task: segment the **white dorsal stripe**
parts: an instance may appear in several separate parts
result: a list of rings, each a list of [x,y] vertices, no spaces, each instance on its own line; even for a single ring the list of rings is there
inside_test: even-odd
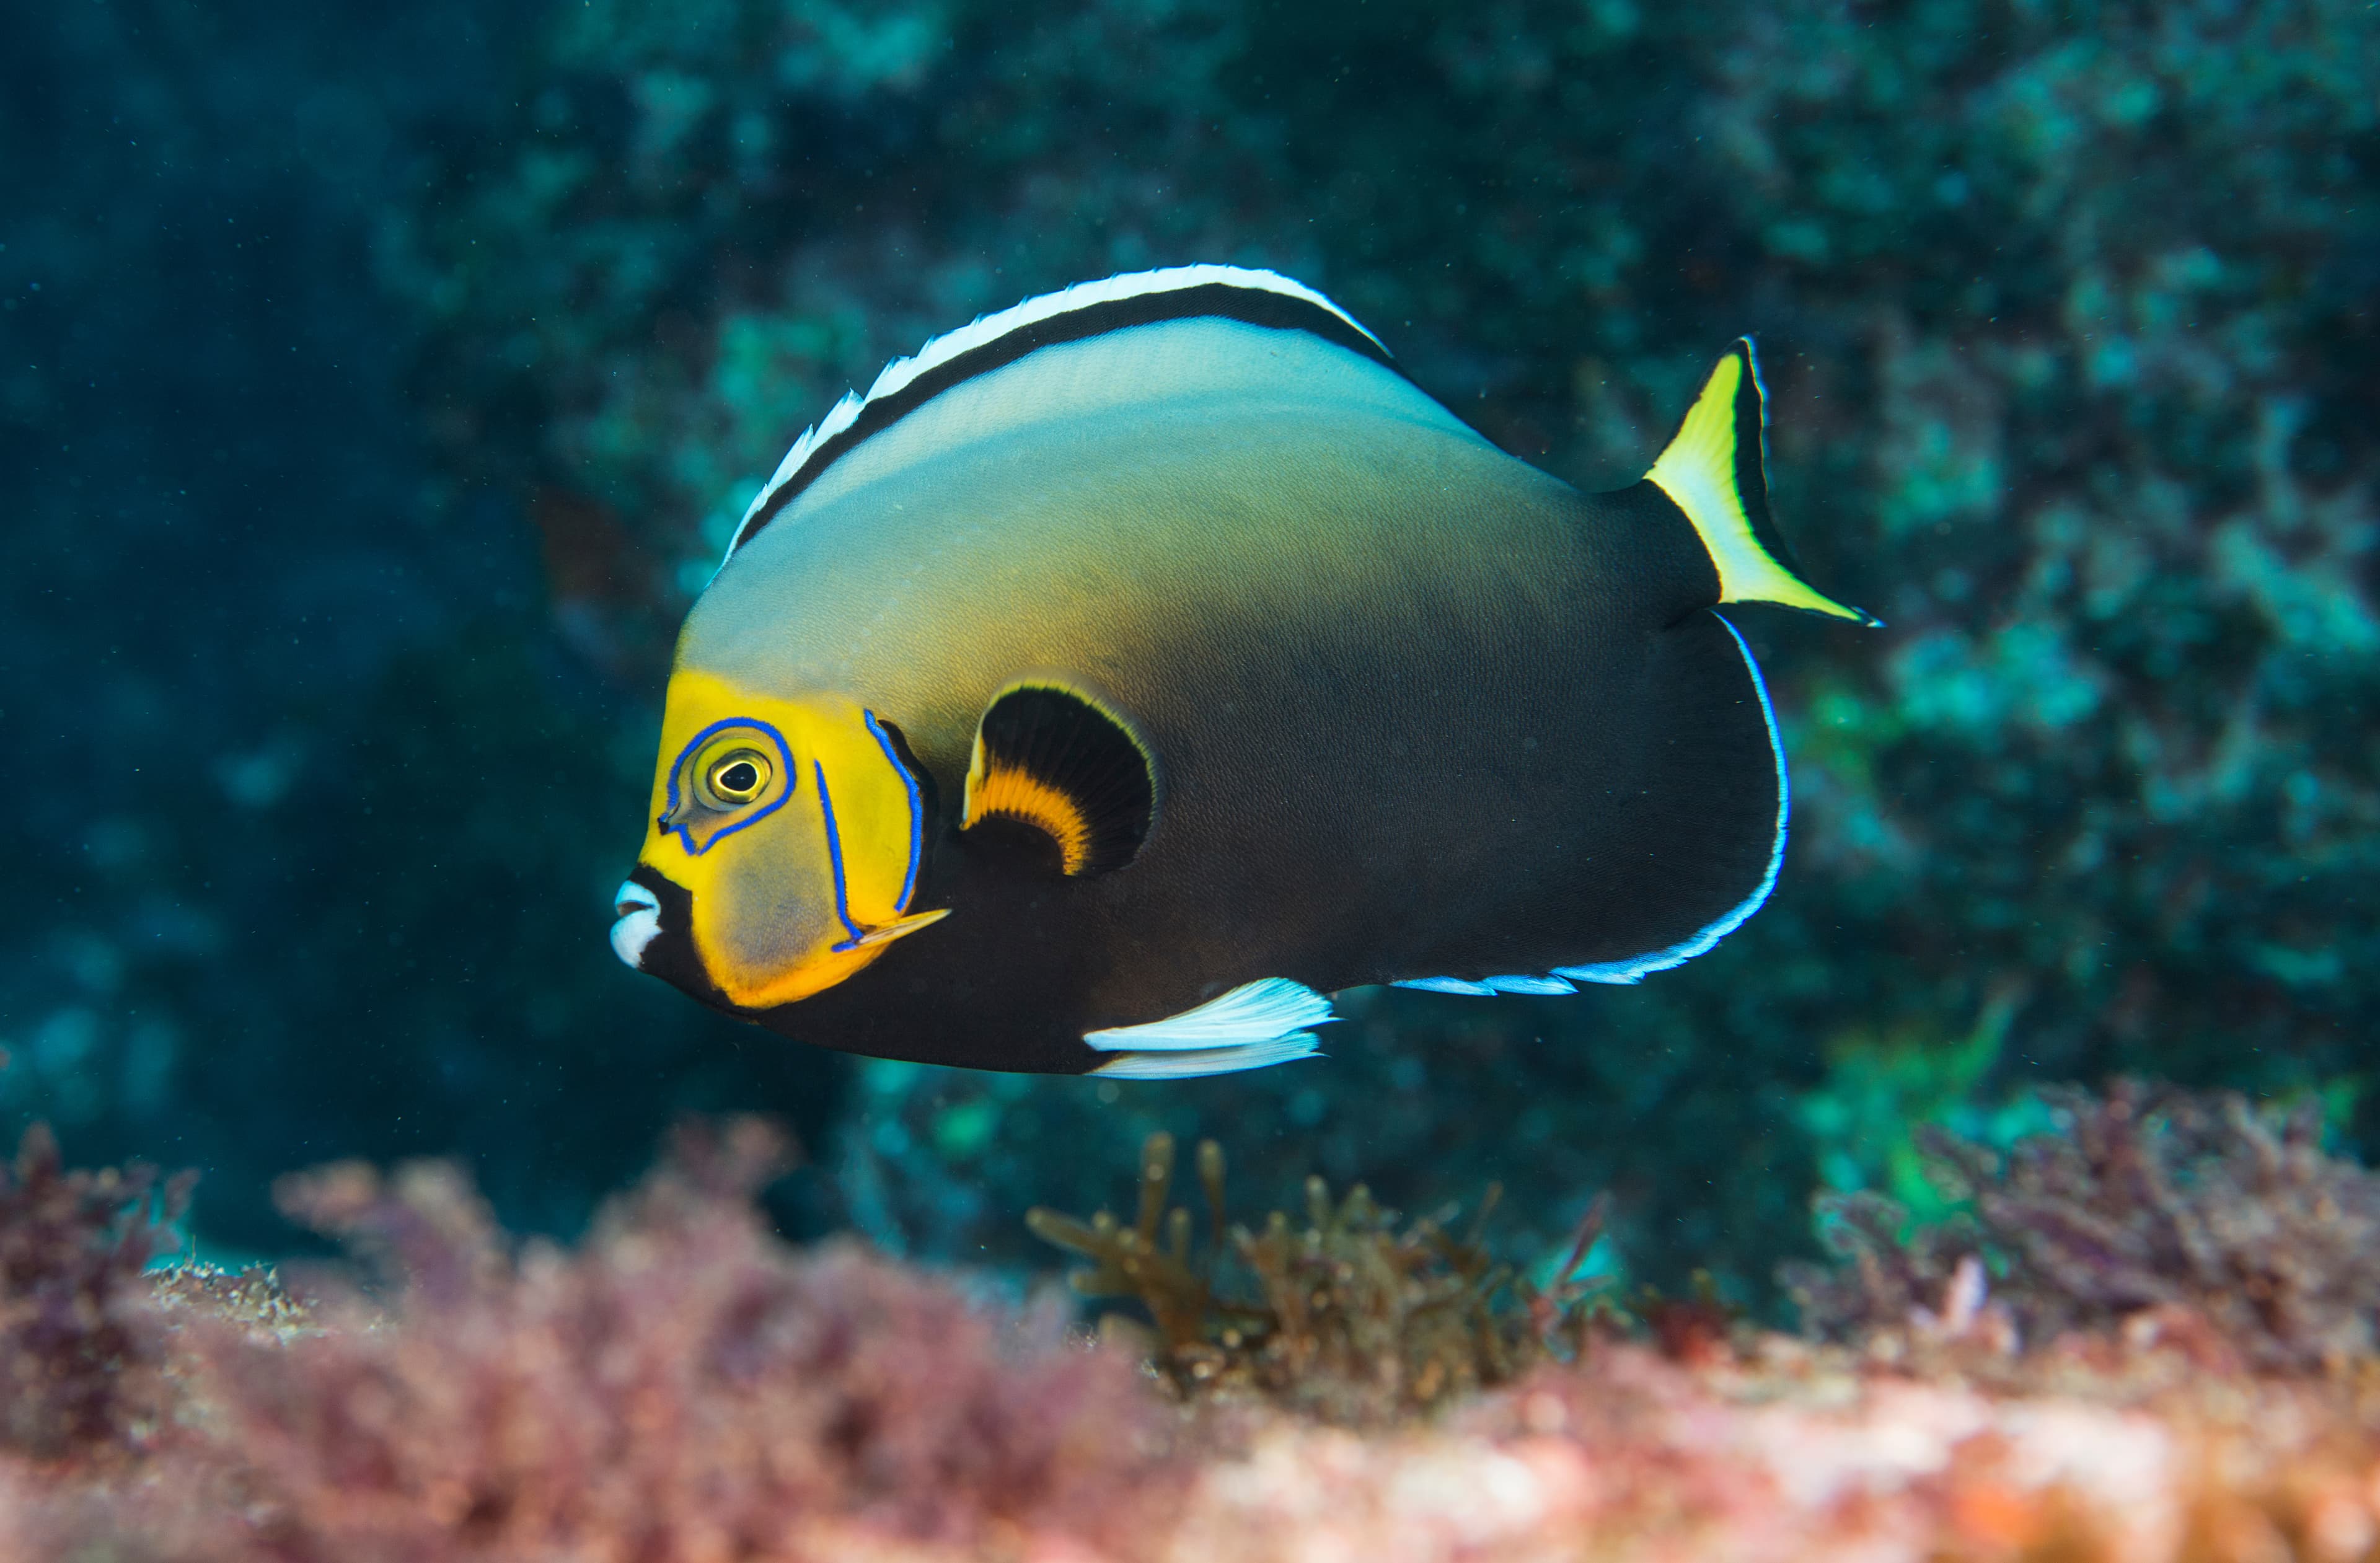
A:
[[[1078,310],[1127,298],[1215,285],[1274,293],[1304,301],[1326,310],[1377,345],[1379,339],[1324,296],[1300,283],[1269,271],[1199,263],[1119,275],[1031,298],[929,340],[915,356],[890,362],[865,394],[847,393],[820,422],[805,430],[784,455],[774,474],[749,504],[722,561],[722,568],[742,542],[745,527],[789,483],[799,478],[826,444],[852,426],[870,403],[897,394],[924,374],[1022,328]]]
[[[1285,1036],[1241,1046],[1173,1051],[1125,1052],[1088,1072],[1103,1077],[1144,1080],[1188,1078],[1264,1068],[1318,1055],[1315,1034],[1303,1031]]]
[[[1334,1020],[1329,1000],[1305,985],[1274,976],[1245,984],[1187,1012],[1144,1024],[1103,1029],[1086,1034],[1084,1040],[1096,1050],[1119,1052],[1202,1050],[1276,1041],[1302,1029]]]

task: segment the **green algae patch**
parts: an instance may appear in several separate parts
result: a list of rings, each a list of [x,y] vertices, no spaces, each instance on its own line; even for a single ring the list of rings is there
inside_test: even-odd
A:
[[[1196,1167],[1209,1215],[1204,1246],[1193,1245],[1195,1220],[1187,1207],[1169,1204],[1176,1154],[1172,1136],[1160,1132],[1143,1145],[1136,1218],[1127,1225],[1103,1208],[1087,1220],[1036,1207],[1026,1218],[1035,1235],[1094,1262],[1070,1278],[1084,1298],[1137,1300],[1154,1328],[1146,1349],[1162,1381],[1182,1396],[1252,1398],[1328,1421],[1368,1425],[1434,1411],[1484,1388],[1509,1383],[1535,1363],[1577,1353],[1593,1321],[1610,1309],[1603,1276],[1576,1277],[1601,1232],[1605,1205],[1597,1201],[1550,1283],[1541,1287],[1494,1259],[1481,1237],[1500,1192],[1492,1185],[1460,1236],[1451,1228],[1457,1210],[1406,1221],[1359,1184],[1336,1197],[1320,1176],[1306,1179],[1302,1219],[1275,1210],[1256,1229],[1227,1222],[1222,1148],[1212,1139],[1199,1143]],[[1217,1279],[1228,1267],[1236,1285]]]

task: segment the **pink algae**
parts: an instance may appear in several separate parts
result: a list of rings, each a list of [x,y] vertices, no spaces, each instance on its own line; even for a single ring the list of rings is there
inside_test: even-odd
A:
[[[988,1305],[944,1278],[840,1242],[797,1251],[771,1235],[751,1200],[784,1148],[757,1123],[685,1135],[668,1160],[574,1248],[509,1242],[452,1169],[336,1167],[288,1183],[287,1206],[351,1243],[380,1281],[284,1289],[270,1277],[185,1269],[122,1287],[154,1236],[125,1181],[77,1204],[48,1195],[48,1224],[21,1227],[0,1311],[76,1278],[106,1306],[45,1314],[114,1333],[9,1337],[12,1404],[53,1383],[110,1412],[0,1444],[0,1563],[81,1559],[285,1563],[998,1559],[1024,1563],[1364,1560],[2034,1560],[2037,1563],[2206,1563],[2380,1557],[2380,1369],[2359,1360],[2290,1374],[2254,1364],[2179,1303],[2140,1313],[2120,1328],[2020,1344],[1968,1275],[1893,1327],[1829,1345],[1742,1328],[1582,1336],[1579,1351],[1426,1415],[1345,1426],[1261,1399],[1181,1398],[1130,1355],[1070,1336],[1062,1314]],[[67,1177],[38,1144],[18,1181]],[[112,1280],[91,1281],[93,1254],[119,1255]],[[122,1397],[91,1400],[94,1372]]]

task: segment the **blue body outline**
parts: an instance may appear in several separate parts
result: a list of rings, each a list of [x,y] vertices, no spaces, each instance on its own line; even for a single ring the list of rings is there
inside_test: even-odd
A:
[[[902,889],[896,902],[895,914],[905,914],[914,892],[922,854],[923,825],[921,791],[916,779],[901,762],[890,738],[871,710],[863,709],[864,721],[870,733],[876,738],[889,763],[904,783],[908,798],[911,827],[908,859]]]
[[[848,939],[830,947],[832,952],[845,952],[858,946],[865,934],[848,915],[844,871],[836,821],[821,764],[813,759],[814,774],[820,801],[832,876],[836,914],[849,934]]]
[[[1780,874],[1788,840],[1791,794],[1787,758],[1778,721],[1761,670],[1743,636],[1723,614],[1712,613],[1735,642],[1757,697],[1772,753],[1778,794],[1777,816],[1770,857],[1764,877],[1752,892],[1731,911],[1682,940],[1658,951],[1617,961],[1553,968],[1556,975],[1577,980],[1615,985],[1634,985],[1653,972],[1672,969],[1709,951],[1757,912],[1772,895]]]
[[[693,751],[716,734],[732,728],[750,728],[765,733],[779,750],[786,782],[783,793],[774,801],[732,825],[715,832],[698,847],[692,838],[692,824],[663,828],[666,833],[676,835],[688,855],[700,856],[724,838],[746,829],[782,808],[795,792],[797,772],[792,762],[789,744],[773,725],[756,719],[735,717],[713,722],[694,735],[681,750],[669,773],[662,820],[675,814],[680,801],[678,779]]]
[[[1791,792],[1787,759],[1779,725],[1761,669],[1742,636],[1726,617],[1713,610],[1712,616],[1728,631],[1742,657],[1759,703],[1771,750],[1778,793],[1777,816],[1770,856],[1765,874],[1751,894],[1722,916],[1682,940],[1662,949],[1613,961],[1555,967],[1550,977],[1490,977],[1475,981],[1449,976],[1393,980],[1389,986],[1454,994],[1489,996],[1502,992],[1557,994],[1576,989],[1570,985],[1582,982],[1631,987],[1651,973],[1675,968],[1709,951],[1757,912],[1772,894],[1780,874],[1788,838]]]

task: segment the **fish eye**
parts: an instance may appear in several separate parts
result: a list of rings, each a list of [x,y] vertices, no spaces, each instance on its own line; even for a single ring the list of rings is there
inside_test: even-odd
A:
[[[703,773],[703,788],[710,796],[706,800],[720,807],[734,807],[747,804],[759,796],[768,784],[772,771],[767,757],[753,750],[738,748],[710,763]]]

